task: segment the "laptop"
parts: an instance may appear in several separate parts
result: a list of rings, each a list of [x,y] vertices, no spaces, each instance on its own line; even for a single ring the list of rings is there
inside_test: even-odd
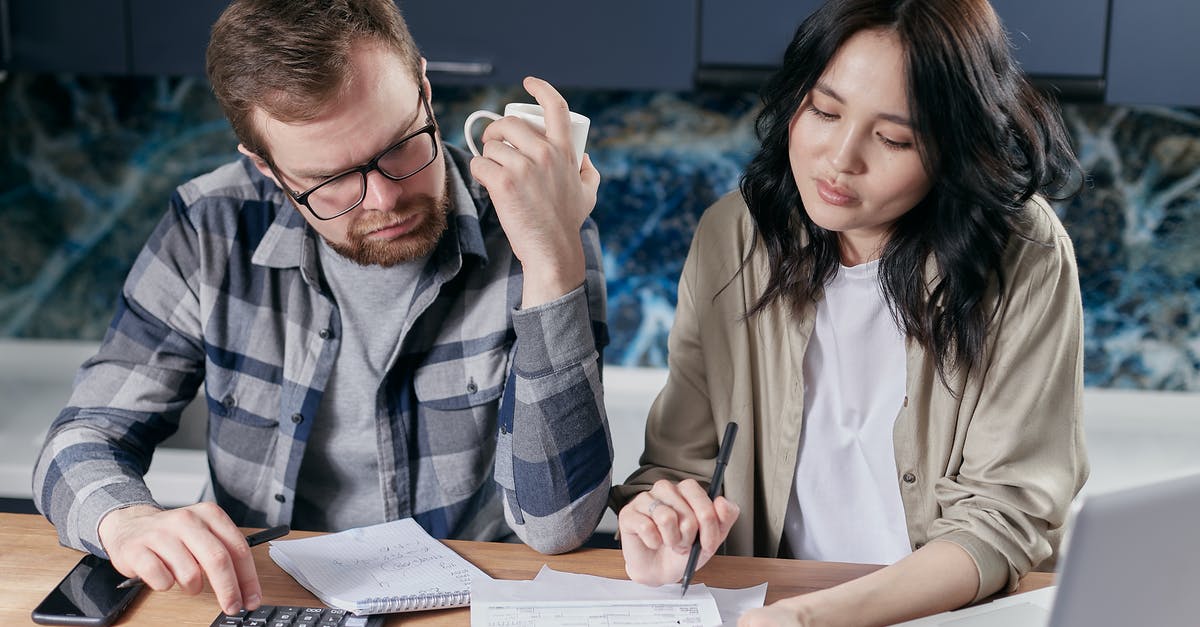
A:
[[[903,623],[904,627],[1098,627],[1116,626],[1195,627],[1200,624],[1200,473],[1109,492],[1085,495],[1077,504],[1059,562],[1055,586],[1000,599],[984,604]]]

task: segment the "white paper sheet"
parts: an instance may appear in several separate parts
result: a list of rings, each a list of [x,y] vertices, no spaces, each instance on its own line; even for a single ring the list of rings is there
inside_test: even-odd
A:
[[[268,553],[276,563],[327,605],[362,614],[381,613],[468,604],[471,581],[490,578],[468,561],[431,536],[411,518],[398,520],[305,539],[272,541]]]
[[[678,583],[653,589],[630,581],[580,574],[559,572],[544,566],[536,577],[529,581],[476,580],[472,585],[472,627],[708,627],[735,623],[737,615],[751,607],[760,607],[765,597],[766,584],[743,590],[720,590],[717,595],[703,584],[694,584],[681,599]],[[726,607],[718,607],[716,596],[721,596]]]

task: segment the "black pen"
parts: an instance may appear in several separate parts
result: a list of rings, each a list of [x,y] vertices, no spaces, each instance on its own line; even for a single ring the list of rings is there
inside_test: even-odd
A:
[[[268,541],[287,535],[290,531],[289,525],[280,525],[247,535],[246,539],[248,546],[253,547]],[[116,586],[117,589],[125,589],[143,582],[139,577],[133,577],[125,580]]]
[[[717,457],[712,479],[709,484],[708,495],[710,500],[714,500],[720,491],[724,472],[730,456],[733,443],[736,438],[738,427],[737,422],[731,422],[727,424]],[[693,576],[701,548],[699,532],[692,546],[687,564],[684,571],[682,582],[682,593],[680,597],[685,596]]]

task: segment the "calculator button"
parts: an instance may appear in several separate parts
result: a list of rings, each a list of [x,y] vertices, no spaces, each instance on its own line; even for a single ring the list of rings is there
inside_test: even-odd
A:
[[[264,605],[253,612],[243,611],[233,615],[219,614],[210,627],[382,627],[385,619],[385,615],[358,616],[341,609],[314,607],[275,606]]]

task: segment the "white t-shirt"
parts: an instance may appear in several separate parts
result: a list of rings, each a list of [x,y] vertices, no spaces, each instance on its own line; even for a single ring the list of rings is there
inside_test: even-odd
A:
[[[904,338],[887,306],[878,279],[878,260],[852,267],[841,266],[817,306],[815,325],[804,359],[805,408],[794,485],[785,520],[783,540],[794,558],[881,564],[891,564],[911,552],[895,462],[893,427],[905,396],[906,356]]]

